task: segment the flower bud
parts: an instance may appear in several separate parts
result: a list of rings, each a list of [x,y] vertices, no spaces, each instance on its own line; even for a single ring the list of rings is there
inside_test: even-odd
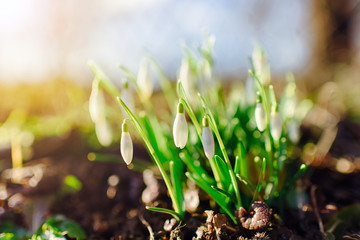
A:
[[[120,146],[121,156],[122,154],[123,159],[128,166],[132,161],[133,157],[133,145],[131,137],[128,131],[128,126],[124,121],[122,125],[122,130]]]
[[[210,159],[214,156],[215,148],[214,140],[212,132],[209,126],[208,120],[205,116],[203,119],[202,142],[205,154],[208,159]]]
[[[266,121],[265,110],[263,104],[260,102],[256,104],[255,113],[255,119],[258,130],[262,132],[263,131],[265,130],[266,126]]]
[[[181,148],[181,149],[184,148],[187,142],[188,138],[188,127],[187,122],[185,117],[184,108],[182,103],[179,103],[178,105],[178,109],[176,117],[174,121],[173,128],[173,135],[175,146]]]
[[[281,136],[282,128],[282,121],[280,116],[278,112],[274,112],[271,114],[270,123],[270,130],[272,138],[276,141],[280,141],[279,140]]]

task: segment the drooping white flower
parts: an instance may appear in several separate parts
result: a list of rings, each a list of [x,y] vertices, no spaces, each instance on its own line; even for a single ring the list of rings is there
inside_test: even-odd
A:
[[[112,131],[110,126],[108,122],[106,120],[105,116],[100,118],[95,122],[95,129],[96,135],[100,144],[103,146],[108,146],[111,144],[113,137]]]
[[[215,150],[215,145],[213,135],[210,127],[209,126],[208,120],[205,116],[203,119],[202,142],[205,154],[208,159],[210,159],[214,156]]]
[[[187,142],[188,138],[188,127],[187,122],[185,116],[184,108],[182,103],[179,103],[178,106],[177,114],[174,121],[173,128],[173,135],[175,146],[181,148],[181,149],[184,148]]]
[[[137,77],[137,83],[141,93],[140,93],[145,99],[149,99],[151,96],[153,92],[153,83],[150,77],[148,62],[145,57],[141,62],[140,65]]]
[[[89,111],[91,119],[94,123],[96,122],[105,115],[105,102],[103,94],[100,90],[98,84],[100,83],[96,80],[94,80],[92,89],[89,100]]]
[[[281,136],[282,128],[282,121],[280,116],[278,112],[274,112],[271,114],[270,123],[270,130],[272,138],[276,141],[280,141],[279,140]]]
[[[288,132],[288,136],[291,141],[292,142],[296,144],[299,140],[300,136],[300,131],[298,123],[294,120],[290,120],[290,121],[287,126]]]
[[[266,121],[265,110],[263,104],[260,102],[256,104],[255,113],[255,119],[258,130],[262,132],[263,131],[265,130],[266,126]]]
[[[132,161],[133,157],[133,145],[131,137],[128,131],[128,127],[125,121],[122,125],[122,130],[120,146],[121,156],[122,154],[123,159],[128,166]]]

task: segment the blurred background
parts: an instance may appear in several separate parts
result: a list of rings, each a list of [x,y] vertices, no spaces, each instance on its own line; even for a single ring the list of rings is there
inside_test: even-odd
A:
[[[68,89],[73,86],[88,90],[91,86],[92,76],[86,63],[89,58],[95,60],[114,81],[120,81],[122,74],[118,67],[120,63],[136,73],[142,56],[151,54],[161,65],[168,76],[175,80],[181,62],[182,52],[181,45],[185,43],[193,47],[200,44],[207,34],[216,35],[215,54],[215,73],[224,79],[239,80],[246,78],[249,65],[248,59],[256,42],[262,44],[266,50],[274,79],[281,82],[286,72],[293,71],[303,91],[312,92],[320,88],[325,82],[341,80],[340,85],[351,86],[350,90],[359,85],[360,53],[360,17],[358,0],[326,0],[320,1],[300,0],[288,1],[282,0],[230,1],[202,0],[131,0],[76,1],[14,0],[10,1],[0,0],[0,121],[4,121],[14,108],[29,108],[31,113],[48,114],[68,105],[60,103],[69,98]]]

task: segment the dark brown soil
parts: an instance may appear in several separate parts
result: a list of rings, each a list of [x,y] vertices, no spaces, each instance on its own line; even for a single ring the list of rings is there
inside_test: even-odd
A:
[[[30,187],[27,182],[20,184],[13,184],[2,174],[2,182],[6,184],[9,197],[21,192],[22,200],[15,206],[9,208],[7,200],[0,202],[6,211],[0,214],[0,222],[5,219],[13,219],[17,225],[30,229],[32,225],[31,221],[26,215],[24,206],[30,201],[38,202],[45,199],[49,206],[45,211],[46,215],[62,214],[80,224],[87,234],[88,239],[149,239],[150,231],[154,232],[155,239],[165,239],[180,236],[186,239],[192,239],[201,225],[207,229],[206,221],[207,217],[203,212],[208,206],[201,206],[199,213],[187,216],[187,220],[171,232],[164,232],[163,227],[165,220],[170,218],[166,215],[147,211],[141,202],[141,194],[145,186],[143,182],[141,173],[129,170],[121,160],[120,156],[116,149],[109,154],[118,155],[119,162],[92,162],[87,159],[87,154],[90,150],[83,142],[81,137],[76,131],[63,138],[49,138],[36,143],[34,147],[34,154],[31,160],[26,163],[24,167],[41,165],[45,170],[42,179],[36,187]],[[273,209],[273,213],[282,214],[282,219],[273,214],[271,220],[270,227],[261,231],[246,230],[240,227],[230,225],[221,230],[222,238],[231,239],[284,239],[324,239],[323,235],[319,229],[319,220],[316,215],[317,211],[320,215],[321,219],[325,224],[341,207],[360,202],[360,175],[358,171],[348,174],[342,174],[328,168],[317,167],[309,170],[312,174],[310,180],[304,182],[303,186],[310,202],[304,206],[302,210],[286,208],[282,210]],[[351,146],[357,146],[360,138],[360,129],[358,124],[344,122],[344,126],[339,125],[339,134],[335,141],[330,153],[335,157],[349,154],[349,148],[353,159],[359,158],[359,148],[348,147],[349,138],[357,140]],[[71,193],[63,191],[63,180],[65,176],[71,174],[80,179],[83,184],[81,191]],[[159,206],[170,208],[169,198],[163,192],[156,201]],[[206,230],[201,239],[216,239],[216,233]],[[8,150],[2,150],[0,154],[0,159],[10,159],[10,154]],[[114,175],[118,177],[118,183],[112,186],[109,182],[109,177]],[[3,169],[9,168],[11,163],[7,160],[1,160]],[[145,155],[136,148],[135,155]]]

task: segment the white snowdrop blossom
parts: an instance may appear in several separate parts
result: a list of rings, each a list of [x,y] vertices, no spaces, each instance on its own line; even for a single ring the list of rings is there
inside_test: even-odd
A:
[[[100,119],[95,122],[95,129],[96,135],[100,144],[103,146],[108,146],[111,144],[113,137],[111,128],[109,124],[106,120],[105,117],[101,117]]]
[[[274,112],[271,114],[270,123],[270,130],[272,138],[276,141],[280,141],[279,140],[281,136],[282,128],[282,121],[280,116],[278,112]]]
[[[128,127],[126,123],[124,121],[122,125],[122,130],[120,146],[120,151],[124,161],[128,165],[132,162],[133,156],[133,145],[131,137],[128,131]]]
[[[263,131],[265,130],[266,126],[266,121],[265,110],[263,104],[260,102],[256,104],[255,113],[255,119],[258,130],[262,132]]]
[[[179,103],[178,106],[177,114],[174,121],[173,128],[173,135],[175,146],[181,148],[182,150],[185,146],[187,142],[188,138],[188,127],[187,122],[185,116],[184,108],[182,103]]]
[[[145,99],[149,99],[151,96],[153,92],[153,83],[150,77],[149,69],[147,60],[145,58],[141,61],[137,77],[137,83],[140,90],[142,97],[143,95]]]
[[[215,145],[213,135],[210,127],[209,126],[208,120],[205,116],[203,119],[202,142],[205,154],[208,159],[211,159],[214,155],[215,149]]]
[[[103,118],[105,114],[105,102],[104,97],[102,91],[99,90],[98,86],[94,86],[99,83],[97,82],[99,81],[93,81],[93,87],[90,95],[89,102],[89,111],[91,119],[95,124],[97,122],[101,119],[99,118]]]
[[[298,123],[294,120],[291,120],[288,124],[287,126],[288,130],[288,134],[289,138],[291,141],[292,142],[296,144],[299,140],[300,136],[299,127]]]

